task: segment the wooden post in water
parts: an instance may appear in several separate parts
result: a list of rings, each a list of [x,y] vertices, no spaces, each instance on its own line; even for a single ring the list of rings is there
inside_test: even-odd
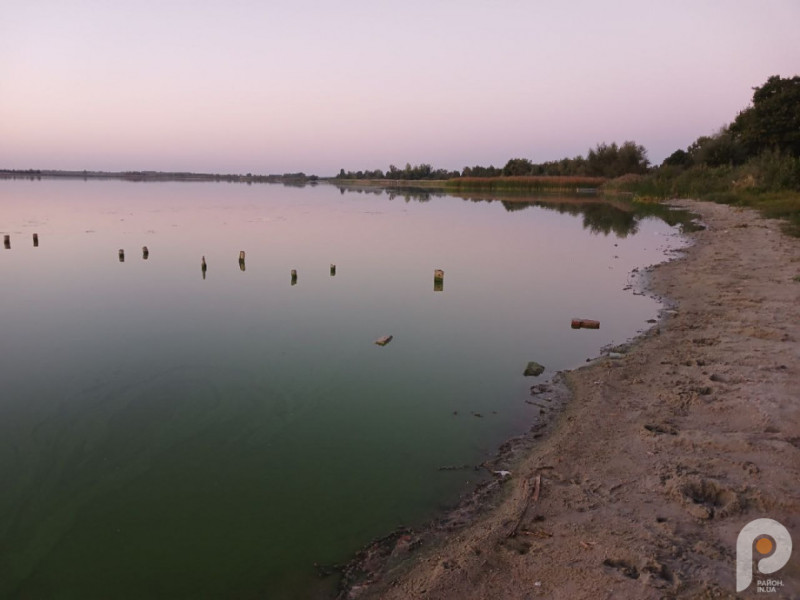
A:
[[[6,249],[10,249],[10,235],[4,235],[4,248]]]
[[[241,271],[245,271],[245,251],[241,250],[239,254],[239,263],[240,269]]]
[[[118,254],[119,258],[119,262],[123,263],[125,259],[124,250],[125,249],[119,249]]]
[[[149,249],[146,247],[148,246],[143,246],[142,251],[142,256],[144,260],[147,260],[149,257]]]
[[[205,280],[206,276],[207,266],[206,261],[204,256],[202,256],[201,261],[201,270],[203,279]]]
[[[434,272],[434,291],[443,291],[443,287],[444,271],[440,269],[436,269]]]
[[[336,274],[336,265],[334,264],[330,264],[330,276],[335,276]]]
[[[33,245],[34,247],[38,247],[39,246],[39,242],[38,233],[33,233]]]
[[[294,269],[292,269],[291,272],[291,284],[292,286],[296,285],[297,281],[297,271]]]

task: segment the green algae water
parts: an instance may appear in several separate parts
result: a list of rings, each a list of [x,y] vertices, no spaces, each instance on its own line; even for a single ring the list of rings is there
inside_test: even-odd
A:
[[[0,356],[0,597],[64,599],[125,598],[324,598],[336,581],[317,578],[313,565],[340,563],[370,539],[402,525],[419,525],[453,503],[482,475],[470,470],[439,470],[441,466],[481,463],[508,437],[527,431],[538,417],[538,408],[525,403],[529,387],[560,369],[576,367],[607,344],[630,338],[658,313],[659,304],[626,288],[631,269],[664,260],[664,250],[680,243],[675,228],[660,219],[597,203],[532,204],[435,196],[420,199],[385,193],[356,193],[325,185],[301,188],[266,185],[61,180],[0,181],[0,230],[10,236],[10,248],[0,250]],[[570,329],[573,316],[600,320],[599,331]],[[526,363],[535,360],[548,368],[540,378],[523,378]],[[443,285],[434,286],[434,269],[444,269]],[[373,342],[386,334],[394,338],[383,348]]]

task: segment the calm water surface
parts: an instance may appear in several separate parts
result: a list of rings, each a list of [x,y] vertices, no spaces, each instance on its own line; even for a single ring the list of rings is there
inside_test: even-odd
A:
[[[627,340],[658,313],[655,301],[624,290],[631,269],[663,260],[663,250],[678,243],[674,229],[661,220],[591,206],[574,214],[537,206],[436,197],[424,202],[385,195],[342,192],[330,185],[301,188],[268,185],[0,180],[0,231],[11,235],[11,249],[0,250],[2,336],[0,343],[0,598],[306,598],[330,584],[316,579],[312,564],[341,562],[365,542],[402,524],[417,525],[457,500],[475,471],[439,471],[443,465],[478,464],[504,440],[529,429],[540,409],[523,402],[534,379],[521,376],[527,362],[534,359],[553,371],[577,366],[607,343]],[[601,320],[600,331],[570,329],[572,316]],[[444,290],[434,291],[433,270],[445,269]],[[395,337],[385,348],[372,343],[385,334]],[[239,250],[246,250],[245,271],[238,264]],[[203,255],[209,265],[204,279],[199,264]]]

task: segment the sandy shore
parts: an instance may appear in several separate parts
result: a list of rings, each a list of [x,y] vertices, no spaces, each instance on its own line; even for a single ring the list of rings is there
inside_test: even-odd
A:
[[[694,243],[680,259],[653,268],[649,291],[670,300],[674,309],[623,354],[602,358],[565,376],[571,397],[549,431],[532,433],[498,460],[513,474],[484,495],[484,510],[464,509],[428,532],[399,532],[383,552],[389,565],[367,573],[367,585],[354,585],[345,597],[394,599],[579,598],[735,598],[736,539],[741,528],[754,518],[767,517],[780,521],[792,533],[795,549],[788,565],[772,576],[784,584],[767,597],[800,598],[800,281],[800,240],[781,235],[778,222],[760,219],[754,212],[714,204],[683,201],[676,203],[699,214],[708,228],[693,234]],[[763,596],[750,587],[743,597]]]

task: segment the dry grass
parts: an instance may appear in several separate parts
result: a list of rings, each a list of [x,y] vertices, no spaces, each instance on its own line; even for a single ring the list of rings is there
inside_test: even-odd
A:
[[[514,176],[510,177],[463,177],[446,181],[448,190],[465,191],[473,190],[488,191],[529,191],[540,190],[577,191],[581,189],[601,187],[606,180],[599,177],[567,176]]]

